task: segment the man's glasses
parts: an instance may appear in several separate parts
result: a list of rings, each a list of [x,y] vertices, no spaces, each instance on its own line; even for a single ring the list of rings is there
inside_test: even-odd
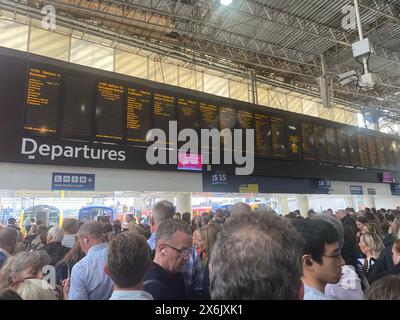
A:
[[[184,248],[180,249],[173,246],[169,244],[164,244],[171,248],[175,250],[178,254],[182,256],[182,255],[185,256],[189,255],[191,248]]]
[[[321,255],[324,257],[332,258],[336,259],[336,260],[339,264],[340,260],[341,262],[342,256],[339,252],[338,254],[332,255]]]

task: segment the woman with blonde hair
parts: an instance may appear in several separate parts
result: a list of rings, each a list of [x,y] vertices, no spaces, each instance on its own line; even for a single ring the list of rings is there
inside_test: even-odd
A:
[[[371,283],[383,277],[390,275],[394,275],[399,276],[400,274],[400,238],[394,241],[392,246],[385,249],[385,252],[381,256],[376,263],[371,269],[368,279]]]
[[[203,291],[202,298],[206,300],[210,300],[209,286],[210,288],[209,273],[209,257],[210,257],[216,241],[218,234],[220,230],[220,226],[214,221],[210,221],[207,226],[199,229],[196,229],[193,235],[195,245],[197,249],[202,260],[204,266],[203,283]]]
[[[36,279],[32,278],[30,279],[25,279],[21,281],[14,284],[11,288],[24,300],[58,300],[54,290],[47,281],[40,279]]]
[[[371,267],[378,259],[385,247],[381,238],[377,233],[371,233],[367,232],[367,233],[361,235],[359,243],[359,247],[365,258],[358,259],[357,267],[367,278]]]
[[[50,265],[51,259],[49,255],[43,251],[37,251],[29,252],[25,251],[17,254],[8,259],[1,269],[0,272],[0,289],[4,289],[16,283],[28,278],[43,279],[42,268],[46,265]]]

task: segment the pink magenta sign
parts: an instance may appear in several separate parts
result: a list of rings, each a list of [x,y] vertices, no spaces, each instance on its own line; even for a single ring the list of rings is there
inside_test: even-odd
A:
[[[178,153],[178,169],[182,170],[186,170],[201,171],[202,169],[202,155],[200,154],[196,154]]]

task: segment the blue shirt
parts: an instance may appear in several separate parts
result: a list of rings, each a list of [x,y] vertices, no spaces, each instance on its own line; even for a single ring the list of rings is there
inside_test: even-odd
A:
[[[155,250],[156,242],[156,233],[154,233],[156,232],[152,233],[150,237],[147,241],[148,245],[150,246],[151,250]]]
[[[108,300],[154,300],[152,295],[149,293],[145,291],[141,290],[130,290],[128,291],[114,291],[110,299]]]
[[[308,286],[304,284],[304,299],[302,300],[328,300],[326,296],[320,291],[314,288]]]
[[[193,300],[201,298],[203,291],[203,272],[201,263],[200,258],[197,253],[196,249],[193,245],[190,251],[189,258],[186,262],[183,269],[182,273],[184,277],[186,294],[188,298]]]
[[[68,297],[71,300],[107,300],[111,297],[113,290],[113,282],[109,276],[104,273],[104,268],[107,263],[108,244],[103,243],[102,244],[96,245],[90,248],[86,256],[74,265],[71,272],[71,280],[70,289]]]

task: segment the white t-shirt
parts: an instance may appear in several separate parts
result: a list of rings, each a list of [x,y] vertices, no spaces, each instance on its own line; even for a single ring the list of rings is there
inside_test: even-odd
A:
[[[342,268],[342,275],[340,281],[336,284],[327,284],[325,288],[325,296],[330,300],[363,300],[364,296],[361,285],[361,281],[353,266],[348,265],[344,265]]]

